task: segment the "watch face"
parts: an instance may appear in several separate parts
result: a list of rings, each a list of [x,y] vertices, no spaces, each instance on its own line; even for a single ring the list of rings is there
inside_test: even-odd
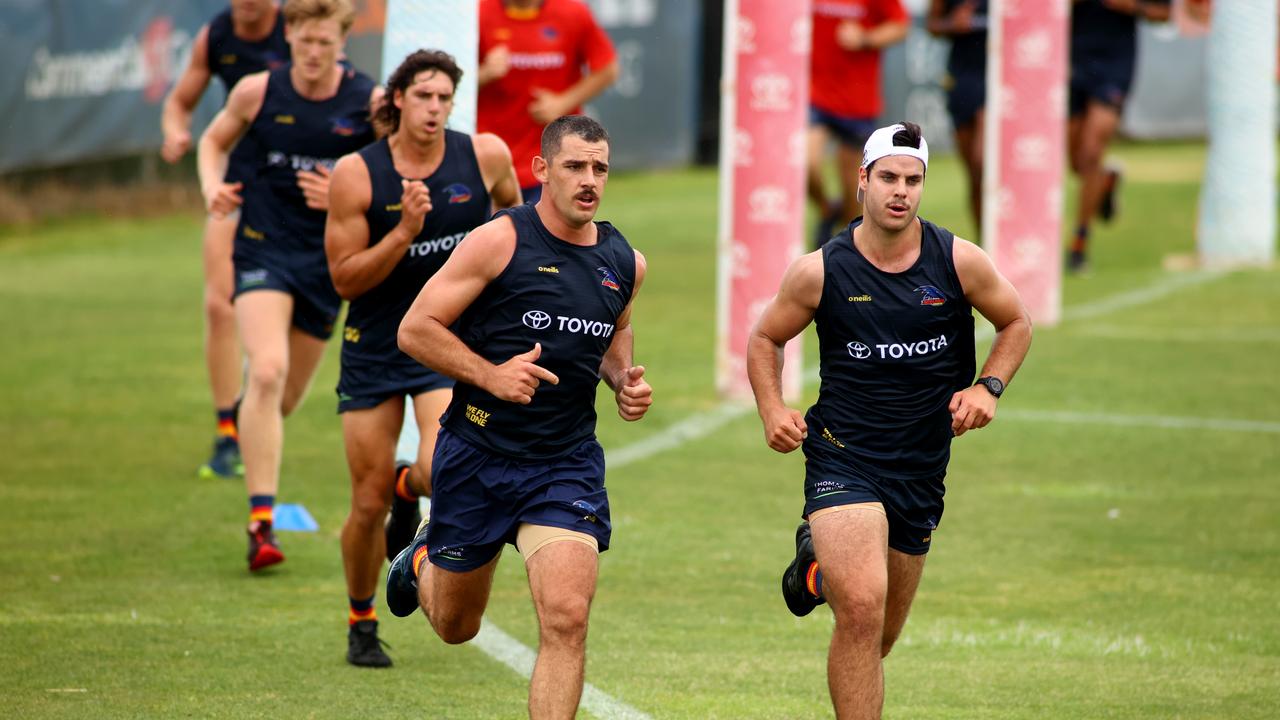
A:
[[[999,379],[994,377],[986,378],[986,386],[992,391],[993,395],[999,396],[1004,391],[1004,383]]]

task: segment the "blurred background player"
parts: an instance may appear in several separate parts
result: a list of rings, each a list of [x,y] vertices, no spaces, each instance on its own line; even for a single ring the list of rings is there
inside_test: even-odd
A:
[[[525,202],[536,203],[542,190],[531,169],[532,160],[539,152],[543,127],[560,116],[580,113],[582,105],[599,95],[618,78],[618,65],[613,44],[596,22],[587,4],[578,0],[481,0],[479,11],[479,53],[481,60],[478,70],[477,131],[495,133],[509,144]]]
[[[812,46],[810,77],[810,112],[808,142],[808,194],[820,214],[814,237],[815,247],[829,239],[834,229],[847,223],[860,212],[856,193],[862,146],[876,126],[884,105],[880,85],[882,49],[902,41],[910,28],[910,19],[900,0],[816,0],[813,5]],[[841,185],[841,196],[833,201],[828,197],[822,169],[828,146],[833,138],[837,145],[836,163]]]
[[[539,626],[539,647],[530,682],[528,709],[531,718],[573,718],[583,687],[588,620],[598,574],[598,553],[609,547],[611,528],[603,451],[596,439],[595,392],[602,378],[614,392],[619,414],[627,422],[642,419],[653,400],[642,366],[633,365],[632,303],[645,275],[644,259],[609,222],[593,222],[608,178],[609,140],[603,127],[589,117],[565,116],[548,125],[534,170],[546,189],[539,203],[510,209],[475,231],[425,287],[400,326],[399,342],[408,354],[458,381],[441,429],[434,460],[432,518],[390,566],[386,601],[394,614],[403,618],[421,607],[436,633],[447,643],[463,643],[479,633],[499,556],[507,543],[515,544],[524,559]]]
[[[399,350],[396,337],[401,320],[423,286],[471,231],[488,220],[491,209],[516,206],[521,196],[506,143],[493,134],[466,135],[446,129],[461,71],[450,54],[422,49],[408,56],[390,76],[375,122],[391,131],[390,136],[338,161],[330,185],[330,204],[325,241],[331,276],[339,295],[350,301],[343,336],[341,371],[337,391],[352,485],[351,508],[340,537],[350,606],[347,661],[357,666],[385,667],[392,664],[378,641],[374,596],[383,557],[394,558],[412,539],[419,523],[418,496],[430,496],[431,460],[441,417],[451,398],[452,379],[428,369]],[[405,395],[411,396],[420,436],[416,463],[395,465],[395,450],[405,411]]]
[[[236,321],[248,360],[248,381],[238,413],[246,483],[250,499],[248,567],[253,571],[284,561],[273,531],[273,509],[278,487],[283,438],[283,417],[292,412],[304,397],[332,331],[341,302],[331,283],[323,244],[330,170],[338,158],[364,147],[375,139],[369,113],[382,93],[371,78],[338,63],[355,14],[349,0],[287,0],[283,9],[292,62],[278,69],[246,76],[233,89],[227,102],[200,139],[198,160],[201,184],[210,213],[224,216],[240,204],[239,186],[224,181],[229,154],[243,137],[254,147],[254,181],[246,186],[234,247]]]
[[[926,23],[928,31],[937,36],[948,38],[951,43],[947,63],[947,73],[943,83],[947,93],[947,108],[953,124],[957,152],[964,165],[968,181],[968,199],[976,233],[982,230],[983,137],[985,119],[987,30],[987,0],[931,0]]]
[[[162,158],[174,164],[190,149],[192,116],[213,75],[220,79],[227,93],[246,75],[281,66],[288,61],[289,49],[284,36],[284,20],[277,3],[271,0],[232,0],[230,8],[218,14],[196,34],[188,65],[164,101],[161,120],[163,135]],[[203,242],[205,346],[205,357],[218,427],[211,457],[199,470],[200,477],[234,477],[243,473],[236,426],[235,405],[239,393],[243,371],[232,303],[234,285],[231,255],[238,213],[232,212],[219,216],[211,213],[206,219]],[[240,190],[251,177],[252,155],[250,143],[243,142],[232,151],[224,180]]]
[[[1108,222],[1116,213],[1115,195],[1120,179],[1119,169],[1103,167],[1106,150],[1119,124],[1133,79],[1137,52],[1137,19],[1164,21],[1170,18],[1170,0],[1073,0],[1071,26],[1071,59],[1068,140],[1071,167],[1081,181],[1074,238],[1067,258],[1067,270],[1076,273],[1086,270],[1090,226],[1095,214]]]

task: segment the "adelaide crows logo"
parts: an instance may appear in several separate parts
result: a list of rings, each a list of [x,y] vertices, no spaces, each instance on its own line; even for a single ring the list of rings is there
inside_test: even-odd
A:
[[[331,133],[342,136],[351,136],[355,134],[356,130],[355,124],[351,119],[343,117],[332,118]]]
[[[468,202],[472,199],[472,195],[468,186],[462,183],[454,183],[445,188],[444,192],[449,195],[448,204],[459,204]]]
[[[607,267],[602,266],[596,269],[602,274],[602,285],[616,291],[620,291],[620,285],[614,272]]]
[[[934,286],[930,285],[924,285],[914,289],[914,292],[922,293],[921,305],[932,306],[938,306],[942,305],[946,302],[946,298],[940,290]]]

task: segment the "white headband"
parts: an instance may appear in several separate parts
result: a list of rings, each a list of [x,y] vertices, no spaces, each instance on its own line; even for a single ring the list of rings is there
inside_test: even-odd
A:
[[[864,145],[861,167],[865,168],[883,157],[895,155],[904,155],[919,159],[927,171],[928,161],[928,144],[921,135],[919,148],[894,145],[893,138],[896,133],[906,128],[901,123],[876,129],[868,138]],[[857,194],[859,204],[864,201],[864,193],[860,187]]]

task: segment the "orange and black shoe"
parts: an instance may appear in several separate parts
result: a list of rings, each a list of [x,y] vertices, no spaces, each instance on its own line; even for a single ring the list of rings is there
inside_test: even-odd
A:
[[[806,616],[817,606],[826,603],[825,599],[810,592],[808,588],[808,574],[815,569],[816,557],[813,547],[809,522],[802,522],[796,532],[796,556],[784,571],[781,584],[782,594],[788,608],[793,615],[800,617]]]
[[[283,562],[285,558],[279,547],[273,531],[271,520],[258,520],[251,523],[246,530],[248,537],[248,562],[250,571],[256,571]]]
[[[391,646],[377,636],[377,628],[378,624],[376,620],[361,620],[349,625],[347,662],[355,666],[364,667],[383,668],[392,666],[393,662],[382,648]]]
[[[1108,223],[1112,222],[1119,214],[1119,205],[1118,190],[1124,172],[1120,165],[1113,163],[1108,163],[1103,170],[1105,177],[1104,192],[1099,206],[1098,215],[1101,220]]]
[[[427,543],[428,520],[422,520],[411,543],[397,554],[388,569],[385,597],[389,610],[398,617],[406,617],[419,609],[417,574],[414,566],[429,562],[425,556],[428,552]]]
[[[422,518],[418,499],[406,500],[397,493],[393,492],[392,504],[386,520],[384,529],[385,533],[386,556],[389,561],[393,561],[399,553],[411,543]],[[405,462],[397,462],[394,477],[398,481],[401,476],[412,464]]]

